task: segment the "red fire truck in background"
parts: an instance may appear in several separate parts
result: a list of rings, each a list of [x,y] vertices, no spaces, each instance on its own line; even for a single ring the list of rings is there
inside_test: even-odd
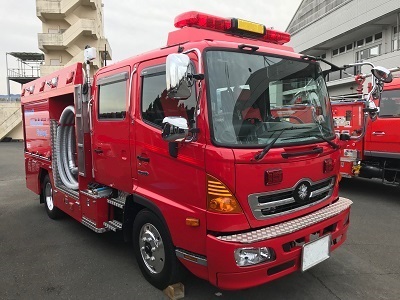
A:
[[[343,134],[349,134],[352,138],[346,143],[342,145],[340,162],[341,161],[340,171],[341,176],[349,178],[355,177],[374,178],[381,179],[383,183],[387,184],[396,185],[400,185],[400,136],[396,129],[400,121],[400,78],[390,78],[385,84],[382,91],[371,92],[373,85],[369,85],[369,93],[377,107],[377,110],[372,120],[364,117],[365,113],[363,110],[366,105],[366,101],[359,98],[354,100],[349,99],[335,100],[331,102],[335,126],[335,130],[338,135]],[[356,80],[359,84],[359,92],[362,93],[362,86],[365,80],[365,75],[360,74],[356,76]],[[391,69],[391,71],[399,70],[399,68]],[[373,66],[370,63],[363,63]],[[377,79],[373,77],[373,82]]]
[[[297,54],[285,44],[291,36],[242,19],[229,19],[196,12],[187,12],[176,17],[175,26],[179,29],[168,34],[167,46],[102,68],[90,80],[88,67],[93,56],[91,47],[85,50],[86,72],[80,62],[24,85],[21,93],[25,141],[26,186],[39,195],[50,218],[57,218],[62,211],[98,233],[122,230],[126,238],[131,239],[140,269],[149,282],[161,289],[180,280],[182,265],[196,275],[223,289],[242,289],[262,284],[301,269],[305,271],[325,259],[344,242],[349,224],[350,200],[338,196],[339,168],[339,139],[335,135],[330,103],[323,72],[315,59]]]

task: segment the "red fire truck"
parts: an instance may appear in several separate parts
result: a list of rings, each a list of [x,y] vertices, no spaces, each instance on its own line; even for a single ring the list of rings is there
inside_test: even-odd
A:
[[[400,145],[399,147],[400,136],[396,130],[400,115],[400,78],[390,78],[385,84],[382,90],[377,89],[373,92],[373,85],[370,84],[368,97],[372,98],[377,108],[376,112],[372,119],[365,118],[364,108],[366,107],[366,102],[361,98],[351,100],[347,99],[335,100],[331,102],[335,126],[335,130],[337,134],[348,134],[352,137],[348,142],[342,145],[340,162],[341,160],[340,172],[343,177],[351,178],[353,177],[376,178],[381,179],[384,184],[399,185],[400,181]],[[361,74],[356,76],[356,80],[359,84],[359,92],[362,93],[362,86],[365,80],[365,75]],[[372,83],[379,84],[379,81],[373,76]],[[370,63],[363,63],[373,66]]]
[[[22,92],[22,104],[25,141],[26,186],[39,195],[50,218],[57,218],[62,211],[98,233],[121,230],[126,238],[132,240],[136,258],[144,277],[156,287],[162,289],[179,280],[183,266],[197,276],[223,289],[241,289],[259,285],[299,270],[306,270],[329,257],[330,253],[344,242],[349,224],[350,200],[338,196],[339,152],[324,75],[317,61],[300,55],[284,44],[290,40],[289,34],[267,28],[263,25],[236,18],[223,18],[197,12],[187,12],[175,18],[176,31],[169,33],[167,44],[160,48],[102,68],[91,78],[81,62],[24,85]],[[88,67],[93,56],[92,48],[87,48],[85,61]]]

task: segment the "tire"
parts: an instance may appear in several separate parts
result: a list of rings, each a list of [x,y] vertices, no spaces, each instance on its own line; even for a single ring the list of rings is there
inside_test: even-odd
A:
[[[183,267],[178,259],[177,259],[172,241],[167,229],[156,215],[147,209],[142,209],[137,215],[133,224],[133,248],[138,264],[143,275],[152,285],[161,290],[172,284],[179,282],[182,279]]]
[[[57,219],[61,217],[61,211],[54,205],[53,196],[53,191],[52,184],[50,180],[49,175],[46,175],[43,180],[42,185],[42,194],[47,214],[51,219]]]

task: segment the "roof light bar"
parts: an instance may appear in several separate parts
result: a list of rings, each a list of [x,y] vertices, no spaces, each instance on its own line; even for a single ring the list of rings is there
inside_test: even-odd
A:
[[[290,41],[290,34],[285,32],[278,31],[271,29],[267,29],[264,25],[237,18],[224,18],[203,13],[195,11],[188,11],[190,12],[183,13],[177,16],[174,21],[174,25],[178,28],[189,27],[195,27],[205,29],[233,34],[234,35],[245,36],[268,42],[282,45]]]
[[[191,27],[191,26],[195,27],[206,28],[213,30],[220,31],[227,31],[232,28],[232,24],[231,19],[223,18],[207,14],[194,11],[183,13],[179,15],[175,18],[174,23],[175,27],[180,28],[187,27],[185,26]]]

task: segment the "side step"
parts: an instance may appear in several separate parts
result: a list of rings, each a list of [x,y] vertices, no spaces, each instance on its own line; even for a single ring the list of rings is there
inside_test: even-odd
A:
[[[127,199],[123,198],[109,198],[108,197],[107,202],[110,204],[119,208],[123,209],[125,205],[125,200]]]
[[[109,230],[108,228],[97,228],[95,223],[87,217],[83,216],[82,219],[81,223],[86,226],[92,230],[97,233],[103,233]]]
[[[110,220],[112,221],[105,222],[103,223],[105,228],[108,228],[106,229],[111,230],[115,232],[119,230],[123,230],[122,229],[123,224],[120,222],[116,220]]]

